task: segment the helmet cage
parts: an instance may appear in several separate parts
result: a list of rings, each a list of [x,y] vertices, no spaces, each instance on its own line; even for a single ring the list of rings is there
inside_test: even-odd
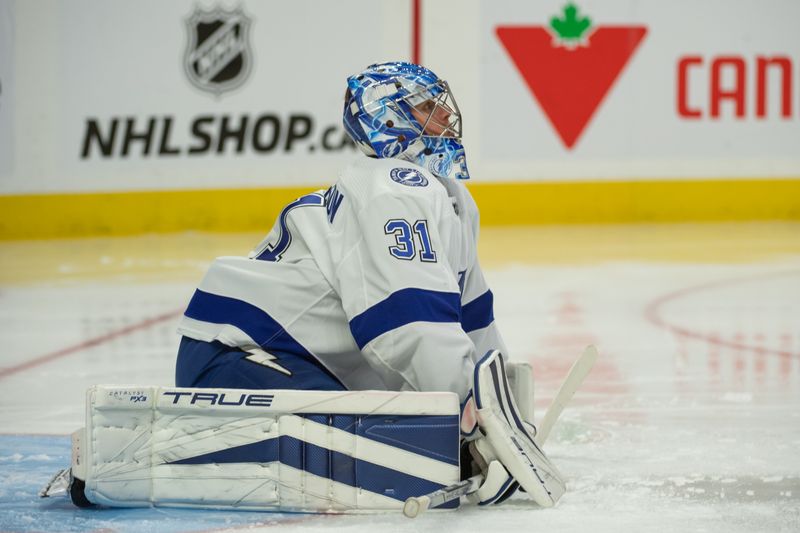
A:
[[[438,80],[432,84],[419,88],[414,92],[397,98],[395,102],[405,118],[413,127],[419,137],[437,138],[446,137],[460,140],[462,135],[461,114],[447,82],[443,80]],[[418,113],[416,116],[412,109]],[[421,120],[417,117],[425,117]]]

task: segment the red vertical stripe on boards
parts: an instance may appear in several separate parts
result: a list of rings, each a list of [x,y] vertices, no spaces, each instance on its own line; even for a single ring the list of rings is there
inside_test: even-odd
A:
[[[421,28],[421,19],[420,15],[421,7],[421,0],[411,0],[412,18],[412,44],[412,51],[411,62],[417,64],[421,64],[421,50],[420,46]]]

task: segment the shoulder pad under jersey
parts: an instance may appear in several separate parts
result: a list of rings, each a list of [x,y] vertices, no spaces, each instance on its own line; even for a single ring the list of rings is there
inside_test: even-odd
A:
[[[358,203],[368,202],[372,198],[387,194],[394,196],[420,196],[429,198],[439,195],[447,196],[447,192],[438,180],[422,167],[404,160],[394,159],[362,158],[343,169],[340,181],[346,189],[357,197],[353,199]]]

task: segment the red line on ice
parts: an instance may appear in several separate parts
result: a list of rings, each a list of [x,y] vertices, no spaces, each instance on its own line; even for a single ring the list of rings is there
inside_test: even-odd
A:
[[[36,357],[24,363],[14,366],[0,369],[0,379],[48,363],[89,348],[94,347],[131,333],[145,329],[162,322],[169,320],[182,314],[184,309],[180,309],[150,318],[143,321],[97,337],[86,340],[78,344]]]
[[[716,281],[677,290],[657,298],[647,306],[644,312],[645,318],[655,325],[661,327],[678,335],[705,341],[710,344],[731,348],[787,357],[796,357],[800,358],[800,354],[784,350],[771,349],[761,346],[753,346],[739,342],[720,339],[717,333],[705,333],[669,323],[659,315],[660,307],[670,301],[695,293],[714,288],[759,280],[792,275],[797,276],[800,272],[795,270],[757,275],[743,278]]]

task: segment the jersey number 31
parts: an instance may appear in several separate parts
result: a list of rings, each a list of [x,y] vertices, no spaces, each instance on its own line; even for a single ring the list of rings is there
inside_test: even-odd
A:
[[[422,262],[436,262],[437,258],[436,253],[432,248],[426,220],[418,220],[411,224],[406,219],[391,219],[385,224],[384,229],[386,235],[394,235],[395,239],[395,244],[389,247],[389,251],[392,256],[398,259],[407,260],[413,260],[417,254],[417,248],[414,237],[415,237],[419,244],[419,257]]]

